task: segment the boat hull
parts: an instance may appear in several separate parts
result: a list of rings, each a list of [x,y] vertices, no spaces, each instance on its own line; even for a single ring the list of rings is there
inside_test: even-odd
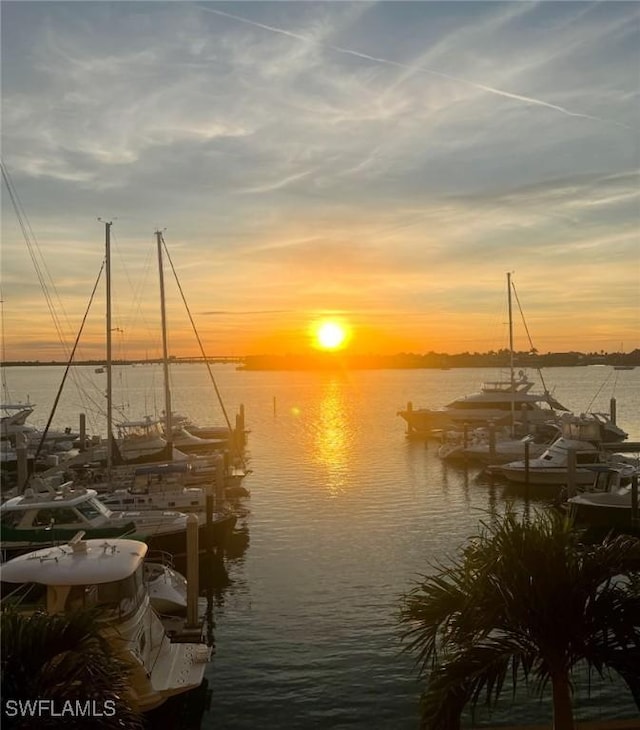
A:
[[[576,503],[570,505],[570,514],[571,518],[576,525],[583,525],[592,527],[615,528],[627,528],[632,526],[632,511],[630,506],[624,505],[608,506],[600,504]]]
[[[220,516],[211,523],[210,528],[204,521],[200,524],[198,532],[198,545],[199,551],[206,550],[208,546],[217,549],[224,548],[229,537],[235,526],[237,518],[232,512]],[[185,555],[187,551],[186,530],[182,530],[175,533],[148,535],[143,539],[152,550],[159,550],[167,552],[174,556]]]
[[[85,539],[126,537],[144,542],[152,549],[167,552],[173,555],[184,555],[187,551],[187,530],[183,528],[163,532],[141,529],[132,522],[125,525],[85,530]],[[20,530],[3,527],[2,541],[0,547],[4,560],[45,547],[52,547],[66,543],[76,535],[79,528],[61,528],[42,530]],[[214,549],[223,548],[235,526],[237,519],[233,512],[221,516],[212,522],[210,528],[204,520],[200,523],[198,534],[200,551],[205,550],[209,545]]]
[[[492,470],[492,472],[501,476],[514,483],[524,484],[528,481],[529,485],[554,486],[561,486],[566,485],[570,482],[568,468],[529,468],[527,480],[527,470],[523,467],[514,467],[502,466]],[[582,469],[576,469],[572,480],[575,485],[590,485],[593,481],[593,471]]]

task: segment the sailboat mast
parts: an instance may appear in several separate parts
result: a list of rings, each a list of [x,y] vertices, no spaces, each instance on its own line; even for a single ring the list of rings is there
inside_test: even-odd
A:
[[[515,383],[514,360],[513,325],[511,273],[507,271],[508,305],[509,337],[510,369],[511,404],[511,429],[513,437],[515,430]]]
[[[113,460],[112,403],[112,323],[111,300],[111,263],[110,240],[110,233],[112,222],[105,222],[105,262],[106,274],[105,278],[106,282],[106,368],[107,390],[107,474],[110,475],[112,470]]]
[[[162,333],[163,353],[164,393],[165,399],[165,438],[167,442],[170,453],[173,453],[172,442],[172,416],[171,397],[169,381],[168,347],[167,342],[167,335],[164,280],[162,246],[162,231],[156,231],[159,277]]]

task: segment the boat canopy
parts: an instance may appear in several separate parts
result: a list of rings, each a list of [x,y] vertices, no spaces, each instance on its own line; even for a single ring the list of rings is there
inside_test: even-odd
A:
[[[0,578],[2,582],[19,583],[36,583],[44,585],[85,585],[107,583],[123,580],[134,573],[143,561],[148,549],[145,543],[135,540],[114,538],[109,540],[99,539],[80,540],[74,543],[41,549],[12,559],[0,566]]]

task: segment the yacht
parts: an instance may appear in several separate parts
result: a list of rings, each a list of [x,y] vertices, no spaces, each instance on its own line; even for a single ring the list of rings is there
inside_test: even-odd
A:
[[[507,275],[507,298],[509,317],[509,366],[508,377],[483,383],[479,392],[456,399],[444,407],[436,409],[414,409],[411,402],[398,413],[407,423],[409,436],[429,437],[436,430],[455,428],[462,429],[465,424],[476,426],[492,424],[497,427],[507,425],[511,428],[511,437],[527,435],[532,426],[556,419],[556,411],[567,412],[567,408],[557,401],[545,387],[542,393],[531,392],[534,385],[523,369],[516,372],[515,363],[512,296],[514,288],[510,271]],[[540,374],[543,385],[544,380]]]
[[[144,574],[144,561],[148,548],[144,543],[129,539],[83,539],[80,532],[69,543],[43,549],[13,558],[0,567],[0,577],[3,584],[19,584],[5,599],[26,614],[42,609],[51,614],[64,614],[80,609],[94,608],[101,610],[98,619],[102,635],[131,665],[127,694],[131,705],[141,713],[155,709],[172,697],[201,687],[212,650],[198,635],[188,637],[187,641],[173,641],[152,605]]]
[[[436,409],[414,409],[411,403],[398,413],[407,423],[409,436],[429,437],[434,430],[449,429],[453,428],[462,429],[465,424],[484,425],[491,423],[497,426],[510,424],[513,418],[517,427],[526,434],[530,427],[554,420],[557,416],[557,411],[568,412],[567,408],[560,403],[547,391],[540,393],[532,391],[534,384],[523,370],[519,370],[517,377],[483,383],[479,392],[456,399],[444,407]]]

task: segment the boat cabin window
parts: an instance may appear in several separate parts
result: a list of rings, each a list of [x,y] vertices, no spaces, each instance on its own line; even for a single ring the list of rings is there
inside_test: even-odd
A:
[[[92,498],[82,502],[75,507],[85,519],[92,520],[99,516],[109,516],[110,513],[106,507],[95,499]]]
[[[51,524],[59,525],[72,524],[78,524],[78,519],[77,515],[73,509],[62,507],[46,508],[38,510],[33,520],[32,526],[47,526]]]
[[[503,411],[506,413],[512,411],[512,405],[510,401],[497,401],[493,402],[472,400],[460,400],[451,402],[447,407],[462,411],[469,410],[494,410]],[[515,412],[519,413],[525,410],[532,410],[532,405],[528,403],[516,403]]]
[[[72,586],[65,602],[65,612],[93,608],[97,608],[103,611],[106,619],[112,619],[116,616],[121,619],[131,615],[139,606],[145,597],[145,590],[142,572],[142,565],[133,574],[122,580],[98,584]]]

